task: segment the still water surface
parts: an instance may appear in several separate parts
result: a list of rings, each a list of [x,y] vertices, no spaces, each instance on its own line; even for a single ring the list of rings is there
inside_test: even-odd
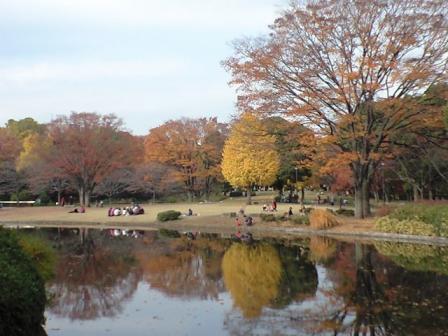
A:
[[[200,235],[195,239],[174,236],[168,232],[143,232],[116,236],[120,232],[90,230],[86,231],[49,229],[36,232],[50,241],[59,254],[54,277],[46,286],[52,300],[46,311],[46,332],[52,336],[99,335],[369,335],[448,335],[448,248],[418,245],[378,242],[371,245],[344,243],[318,237],[293,240],[279,239],[262,239],[249,244],[238,242],[216,235]]]

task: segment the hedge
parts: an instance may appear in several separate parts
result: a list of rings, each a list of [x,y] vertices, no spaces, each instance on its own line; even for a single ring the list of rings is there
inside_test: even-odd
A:
[[[43,280],[30,257],[22,250],[15,235],[11,232],[1,229],[0,230],[0,335],[18,336],[27,335],[45,335],[42,326],[44,323],[44,314],[46,299],[45,289]]]
[[[176,220],[181,216],[181,212],[173,210],[169,210],[167,211],[161,212],[157,214],[157,219],[162,222],[174,220]]]

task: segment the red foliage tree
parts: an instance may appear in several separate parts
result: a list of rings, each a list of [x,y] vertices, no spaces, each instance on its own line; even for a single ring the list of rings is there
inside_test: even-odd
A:
[[[113,115],[99,115],[95,113],[73,113],[69,116],[61,116],[51,122],[48,127],[49,135],[52,143],[48,155],[48,160],[53,168],[61,172],[69,178],[78,191],[80,204],[84,206],[90,206],[90,197],[96,185],[115,170],[130,165],[138,159],[139,149],[133,137],[122,129],[122,121]]]

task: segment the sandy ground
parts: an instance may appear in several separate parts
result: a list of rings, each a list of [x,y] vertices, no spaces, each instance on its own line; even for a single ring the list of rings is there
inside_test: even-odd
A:
[[[175,210],[186,213],[190,207],[197,216],[185,217],[171,225],[189,227],[234,228],[234,219],[230,218],[229,214],[244,209],[246,214],[255,215],[262,213],[263,200],[256,200],[260,204],[246,205],[244,199],[236,199],[215,203],[195,203],[153,204],[143,204],[146,214],[135,216],[127,216],[107,217],[108,205],[103,208],[88,208],[85,214],[69,213],[73,208],[68,206],[64,207],[51,206],[45,207],[36,207],[4,208],[0,209],[0,223],[40,224],[47,223],[52,224],[59,223],[63,225],[86,224],[86,225],[144,227],[142,226],[155,227],[166,226],[166,223],[158,223],[156,217],[159,212],[170,210]],[[335,229],[344,231],[345,225],[349,231],[361,231],[370,230],[373,225],[372,221],[360,221],[348,220],[347,223]],[[290,205],[294,213],[298,213],[300,208],[299,204],[278,204],[278,210],[276,214],[282,214],[288,212]],[[294,226],[288,223],[263,223],[256,217],[254,226],[273,227],[280,228]]]

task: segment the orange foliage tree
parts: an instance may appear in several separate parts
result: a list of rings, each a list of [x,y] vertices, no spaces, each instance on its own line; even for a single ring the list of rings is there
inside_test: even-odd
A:
[[[175,169],[169,178],[183,183],[185,191],[190,201],[198,192],[202,192],[207,199],[214,183],[222,179],[220,171],[221,156],[222,150],[227,133],[227,125],[218,122],[216,118],[186,119],[187,118],[173,121],[169,121],[158,127],[151,129],[145,141],[145,158],[147,163],[152,162],[156,162]]]
[[[341,164],[348,164],[353,172],[355,195],[355,214],[359,219],[370,214],[369,185],[374,171],[383,153],[388,151],[391,138],[395,132],[411,131],[440,117],[433,114],[429,110],[424,113],[409,108],[413,101],[407,97],[419,92],[445,75],[448,55],[448,2],[441,0],[310,0],[301,2],[293,2],[274,23],[268,36],[255,39],[240,40],[235,43],[236,55],[226,60],[223,65],[233,75],[232,83],[238,86],[239,92],[238,103],[240,110],[283,115],[296,118],[316,132],[318,139],[330,143],[341,155]]]

